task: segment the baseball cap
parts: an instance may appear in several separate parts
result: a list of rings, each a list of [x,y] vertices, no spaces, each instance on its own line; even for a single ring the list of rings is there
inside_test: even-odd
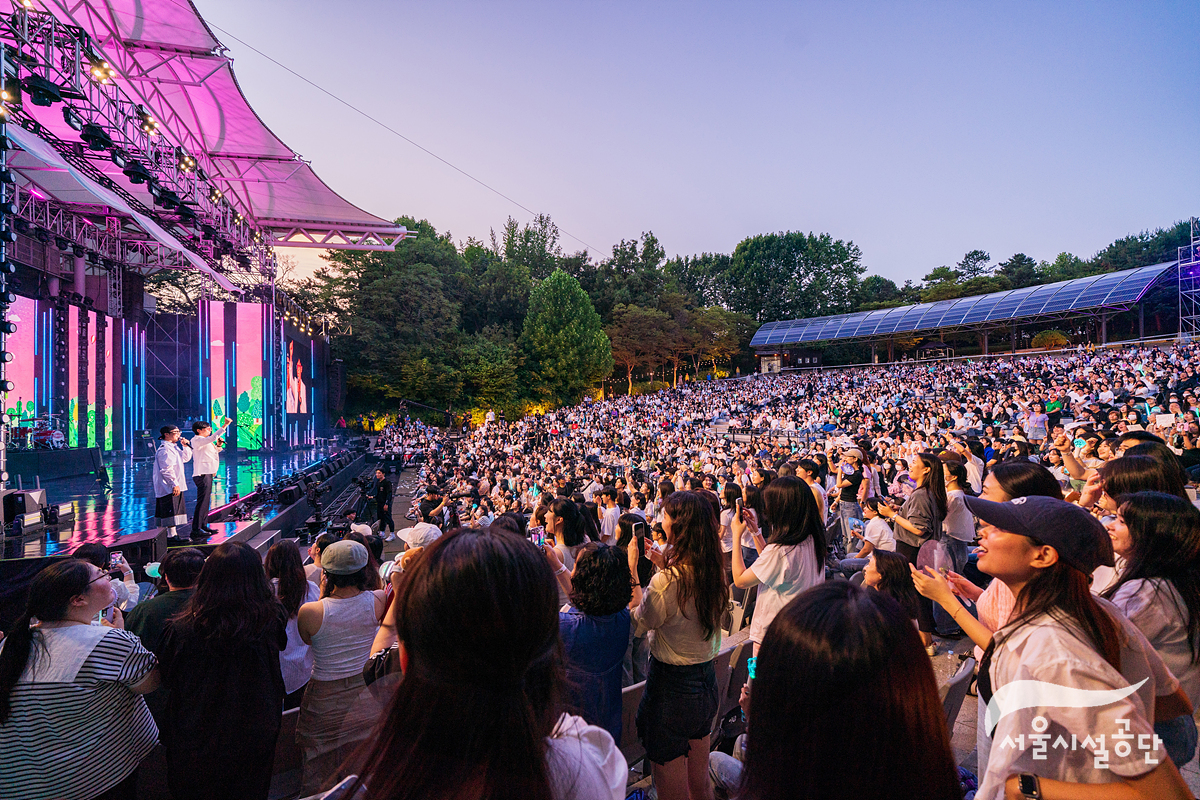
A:
[[[324,571],[334,574],[352,574],[361,570],[369,563],[369,555],[365,546],[358,542],[350,540],[340,540],[329,545],[321,554],[321,566]]]
[[[1042,496],[1017,497],[1005,502],[994,502],[972,497],[965,498],[967,508],[979,519],[1000,529],[1030,537],[1055,548],[1060,558],[1068,564],[1089,575],[1100,565],[1115,566],[1111,539],[1104,527],[1096,518],[1079,506],[1058,499]]]
[[[850,456],[854,458],[860,462],[863,458],[863,454],[859,449],[851,447],[844,450],[843,452],[843,456]]]
[[[422,547],[427,546],[437,540],[442,534],[441,530],[435,525],[425,522],[418,522],[411,527],[399,530],[396,535],[410,547]]]

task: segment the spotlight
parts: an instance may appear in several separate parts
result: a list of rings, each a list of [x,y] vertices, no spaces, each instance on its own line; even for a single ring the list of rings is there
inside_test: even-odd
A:
[[[136,185],[146,183],[153,180],[153,175],[148,171],[146,167],[136,160],[130,159],[126,167],[123,168],[123,172],[130,182]]]
[[[135,109],[140,131],[148,135],[157,135],[158,131],[158,122],[152,114],[142,105],[137,105]]]
[[[16,233],[10,229],[0,229],[0,241],[7,243],[15,243],[16,239]]]
[[[50,232],[44,229],[39,228],[35,233],[35,237],[41,244],[48,244],[52,238]]]
[[[12,381],[6,380],[0,380],[0,391],[5,392],[10,392],[15,389],[15,385]]]
[[[106,131],[94,124],[85,124],[81,130],[81,138],[91,151],[102,151],[113,147],[113,141]],[[114,151],[113,159],[115,164],[118,160]]]
[[[95,82],[102,84],[109,84],[116,75],[116,71],[105,61],[93,56],[90,65],[90,75]]]
[[[188,206],[186,204],[180,203],[178,207],[178,212],[181,222],[190,223],[194,222],[197,218],[196,213]]]
[[[82,131],[86,123],[70,105],[64,105],[63,112],[64,121],[72,128],[77,131]]]
[[[0,262],[0,274],[6,274],[10,275],[16,272],[16,264],[10,260],[5,260]]]
[[[201,238],[205,240],[213,240],[216,236],[216,229],[211,225],[205,223],[200,226]]]
[[[242,224],[244,217],[239,213],[235,211],[234,219],[234,223],[238,225]]]
[[[31,101],[35,106],[49,107],[55,103],[62,102],[62,88],[58,85],[47,79],[37,75],[31,75],[24,79],[24,89],[29,95]]]
[[[5,76],[3,89],[0,92],[0,98],[6,110],[10,109],[19,110],[23,104],[23,99],[20,81],[15,77]]]
[[[0,302],[8,304],[16,303],[17,297],[13,292],[9,291],[0,292]]]
[[[211,203],[215,204],[219,202],[223,197],[223,193],[219,189],[215,187],[211,187],[209,194],[209,199]]]
[[[10,321],[0,322],[0,332],[7,334],[12,334],[16,332],[17,326]]]
[[[13,353],[6,351],[0,351],[0,363],[9,363],[13,361],[14,357]],[[5,420],[5,424],[8,422]]]
[[[15,183],[15,175],[11,170],[5,169],[0,171],[0,184],[11,185]]]
[[[75,244],[72,248],[72,253],[74,257],[80,258],[85,256],[86,251],[84,247]]]
[[[89,263],[95,266],[100,264],[100,257],[98,253],[92,251],[88,251],[86,256]]]
[[[170,210],[177,207],[180,203],[178,195],[173,191],[156,185],[154,190],[151,191],[155,205],[163,207],[165,209]]]
[[[129,157],[124,151],[119,148],[114,148],[110,155],[112,162],[120,169],[124,170],[129,163]]]
[[[90,296],[84,296],[81,301],[85,309],[91,309],[94,304],[94,299]]]
[[[15,215],[18,209],[16,203],[13,201],[10,200],[6,201],[0,201],[0,214],[11,215]]]
[[[196,164],[195,159],[191,156],[181,147],[176,147],[176,154],[177,166],[180,171],[186,172],[190,172],[195,168]]]
[[[56,237],[55,242],[56,246],[60,251],[65,252],[69,251],[71,249],[71,245],[69,241],[62,237]]]

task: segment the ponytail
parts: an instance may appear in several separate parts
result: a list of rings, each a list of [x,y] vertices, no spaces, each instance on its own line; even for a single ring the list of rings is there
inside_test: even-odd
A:
[[[64,559],[44,569],[35,576],[30,586],[25,613],[8,632],[0,649],[0,724],[6,723],[11,712],[11,695],[16,684],[32,659],[36,660],[35,643],[44,650],[40,632],[31,627],[35,618],[41,622],[65,619],[71,598],[86,593],[91,574],[87,563],[76,559]]]

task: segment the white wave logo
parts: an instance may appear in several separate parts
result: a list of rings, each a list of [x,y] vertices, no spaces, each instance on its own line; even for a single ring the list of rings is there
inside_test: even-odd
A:
[[[1001,718],[1022,709],[1046,706],[1072,708],[1084,708],[1104,706],[1121,700],[1135,692],[1146,682],[1147,678],[1134,685],[1114,690],[1092,690],[1063,686],[1053,683],[1035,680],[1021,680],[1010,682],[995,692],[986,709],[985,725],[990,736]]]

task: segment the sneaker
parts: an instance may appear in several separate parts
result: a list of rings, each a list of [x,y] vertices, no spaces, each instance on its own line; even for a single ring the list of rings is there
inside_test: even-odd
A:
[[[928,656],[933,657],[937,655],[937,644],[931,644],[927,646],[926,645],[925,650]]]
[[[392,542],[396,541],[396,534],[390,533],[382,539],[386,542]]]

